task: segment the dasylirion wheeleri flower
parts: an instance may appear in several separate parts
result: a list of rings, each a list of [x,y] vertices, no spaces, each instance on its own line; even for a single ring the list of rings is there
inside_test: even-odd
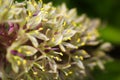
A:
[[[111,46],[110,43],[104,43],[99,37],[98,28],[100,21],[97,19],[90,19],[84,14],[80,16],[77,16],[77,14],[76,9],[74,9],[68,10],[65,4],[56,7],[52,6],[52,3],[48,3],[46,4],[41,1],[42,0],[37,1],[33,0],[26,0],[22,2],[18,2],[14,0],[0,0],[0,78],[3,80],[58,80],[76,80],[76,77],[83,79],[87,73],[87,71],[94,68],[94,66],[98,65],[101,69],[105,69],[104,68],[103,64],[110,58],[105,54],[105,52],[110,50]]]

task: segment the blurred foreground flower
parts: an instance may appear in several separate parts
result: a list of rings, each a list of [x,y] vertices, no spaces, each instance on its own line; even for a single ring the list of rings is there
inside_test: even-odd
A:
[[[97,65],[102,69],[104,69],[103,63],[105,63],[108,59],[109,61],[109,57],[105,55],[105,52],[109,50],[111,46],[110,43],[104,43],[98,38],[99,36],[99,32],[98,34],[97,28],[99,24],[99,20],[95,19],[90,19],[86,17],[86,15],[77,16],[76,9],[74,9],[68,10],[65,5],[66,4],[61,4],[63,5],[57,7],[53,7],[51,3],[45,4],[40,0],[41,1],[36,2],[35,0],[31,0],[22,2],[21,3],[16,1],[10,0],[0,0],[0,78],[4,80],[55,80],[53,79],[62,80],[75,80],[76,77],[79,77],[80,79],[84,78],[87,71],[88,70],[92,69]]]

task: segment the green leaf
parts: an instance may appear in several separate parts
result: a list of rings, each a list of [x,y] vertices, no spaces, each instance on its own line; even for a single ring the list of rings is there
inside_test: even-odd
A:
[[[23,53],[27,56],[31,56],[35,54],[37,51],[38,50],[31,46],[23,45],[25,46],[21,46],[17,49],[19,50],[23,51],[21,52]]]

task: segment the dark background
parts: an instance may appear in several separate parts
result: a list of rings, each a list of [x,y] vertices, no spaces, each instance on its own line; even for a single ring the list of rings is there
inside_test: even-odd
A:
[[[93,79],[96,80],[120,80],[120,0],[44,0],[42,1],[46,3],[49,2],[53,2],[53,5],[56,6],[62,4],[64,2],[66,3],[68,8],[70,9],[72,8],[76,8],[78,12],[78,15],[80,15],[84,13],[88,15],[89,17],[93,18],[97,18],[101,19],[102,23],[106,25],[102,26],[101,25],[99,31],[101,36],[104,41],[108,41],[112,43],[113,47],[112,51],[107,54],[111,56],[112,58],[113,56],[114,61],[112,62],[107,63],[105,66],[106,66],[106,70],[104,71],[99,70],[96,66],[95,70],[91,73],[93,74],[91,74]],[[17,0],[20,1],[24,1],[22,0]],[[92,80],[90,79],[92,78],[88,79],[88,80]]]

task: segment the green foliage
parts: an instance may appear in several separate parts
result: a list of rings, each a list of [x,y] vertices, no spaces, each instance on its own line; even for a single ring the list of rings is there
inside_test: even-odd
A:
[[[99,31],[101,34],[101,36],[104,40],[112,42],[114,44],[120,45],[120,39],[119,35],[120,33],[119,28],[115,28],[110,26],[108,26],[104,28],[99,30]]]
[[[106,70],[104,71],[100,71],[97,67],[92,74],[93,78],[96,80],[104,80],[102,79],[107,80],[119,80],[120,78],[119,74],[120,75],[119,71],[120,73],[120,69],[119,66],[120,66],[119,62],[120,64],[119,60],[115,60],[115,61],[107,63],[105,66],[106,66]],[[97,74],[96,75],[96,73],[97,73]],[[88,78],[88,80],[89,80],[89,79]]]

